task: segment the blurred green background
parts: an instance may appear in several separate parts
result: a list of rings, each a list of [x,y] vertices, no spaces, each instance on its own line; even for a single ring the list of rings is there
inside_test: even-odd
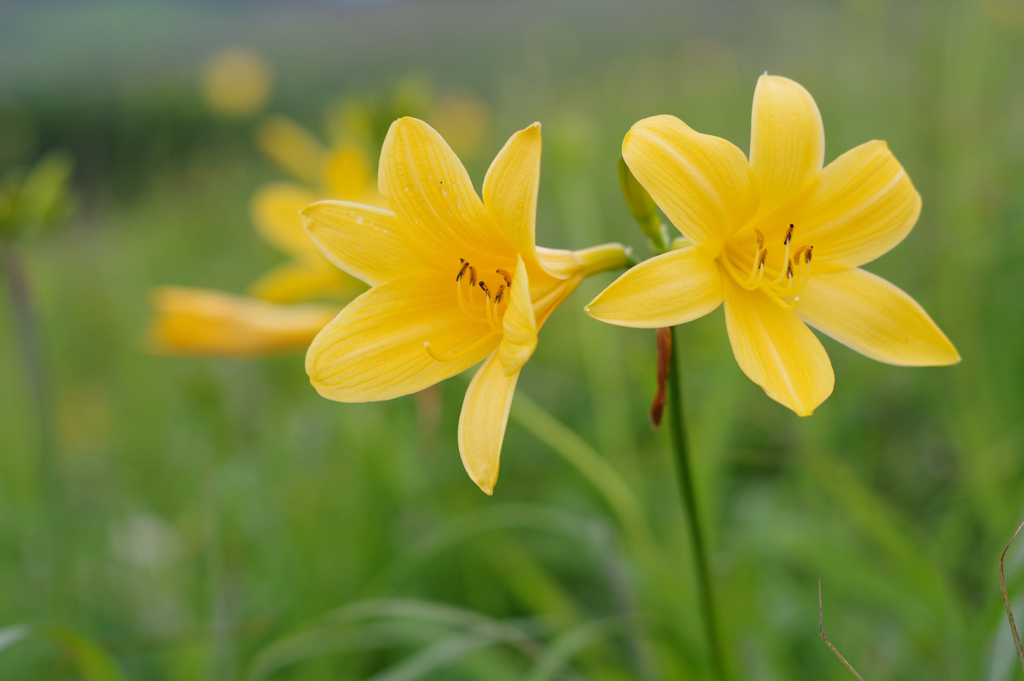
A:
[[[747,149],[753,85],[764,70],[797,79],[816,97],[825,123],[828,160],[869,139],[886,139],[924,198],[922,218],[902,246],[870,266],[920,301],[962,352],[964,362],[950,369],[905,369],[877,364],[825,338],[836,372],[836,393],[809,419],[796,418],[743,376],[732,357],[720,311],[682,329],[688,417],[732,679],[852,679],[818,636],[817,579],[823,581],[825,632],[866,679],[1010,679],[1018,672],[998,588],[998,557],[1024,513],[1024,229],[1024,5],[1018,0],[627,2],[584,0],[368,2],[11,2],[0,3],[0,173],[16,173],[55,149],[74,159],[72,218],[18,245],[39,323],[46,405],[41,423],[7,288],[0,305],[0,628],[0,679],[290,680],[525,679],[710,679],[688,542],[665,432],[652,432],[645,416],[654,386],[654,333],[602,326],[581,309],[614,275],[589,280],[545,326],[537,353],[522,374],[493,499],[471,484],[457,455],[456,426],[466,381],[457,377],[424,394],[377,404],[347,405],[322,400],[308,384],[301,353],[255,361],[158,357],[144,351],[151,287],[172,284],[238,291],[284,257],[255,237],[247,208],[254,189],[284,175],[258,153],[253,135],[265,116],[284,113],[325,138],[325,112],[345,97],[424,117],[452,138],[477,184],[507,135],[539,119],[545,140],[537,240],[544,246],[577,248],[616,239],[649,256],[618,192],[615,167],[623,134],[640,117],[667,112]],[[227,47],[259,53],[273,71],[273,88],[263,111],[242,117],[221,117],[204,98],[200,74]],[[1024,546],[1007,554],[1007,580],[1024,613]],[[472,102],[470,120],[445,118],[452,102]]]

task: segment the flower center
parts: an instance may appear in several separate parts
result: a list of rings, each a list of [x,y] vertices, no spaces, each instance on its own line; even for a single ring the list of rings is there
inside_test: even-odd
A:
[[[468,260],[460,258],[460,267],[455,277],[456,296],[460,310],[474,321],[486,323],[491,331],[469,346],[458,351],[446,353],[439,353],[432,348],[427,340],[423,344],[426,351],[433,359],[443,362],[450,362],[466,356],[476,350],[494,337],[503,334],[503,319],[511,294],[512,276],[506,269],[496,268],[493,273],[499,276],[490,275],[490,285]]]
[[[783,297],[797,294],[806,284],[810,276],[813,245],[803,245],[793,250],[794,225],[790,224],[783,239],[784,253],[777,270],[769,263],[769,250],[765,245],[765,238],[760,230],[754,229],[756,239],[753,258],[749,268],[744,267],[745,260],[742,247],[731,245],[726,247],[720,260],[726,270],[742,288],[752,291],[759,289],[782,308],[792,312],[796,307],[800,299],[796,296],[792,303],[784,302]],[[775,269],[775,277],[765,271],[771,269]]]

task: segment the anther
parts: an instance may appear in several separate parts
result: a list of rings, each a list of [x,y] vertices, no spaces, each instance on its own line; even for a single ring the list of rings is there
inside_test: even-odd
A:
[[[498,268],[495,272],[503,277],[507,285],[511,286],[512,283],[511,276],[506,270]]]
[[[758,251],[762,250],[764,247],[764,238],[763,234],[759,229],[755,228],[754,232],[755,231],[757,243],[757,247]]]
[[[494,302],[496,307],[501,301],[506,287],[503,283],[497,291],[495,297]]]
[[[488,299],[490,298],[490,293],[488,288],[485,282],[480,280],[479,284],[480,288],[484,291]]]
[[[794,224],[790,224],[783,242],[783,244],[789,246],[794,228]]]
[[[812,258],[813,246],[808,246],[806,251],[805,258],[805,262],[806,264],[810,264]]]
[[[761,254],[758,264],[758,269],[763,270],[767,256],[769,250],[764,249]]]
[[[469,263],[465,261],[460,258],[463,263],[457,275],[456,280],[458,283],[461,279],[465,272],[469,267]]]
[[[474,267],[470,265],[469,269],[470,273],[470,279],[469,283],[471,288],[476,285],[476,271]]]

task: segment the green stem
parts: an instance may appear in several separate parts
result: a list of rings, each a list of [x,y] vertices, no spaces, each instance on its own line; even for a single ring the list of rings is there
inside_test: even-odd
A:
[[[682,375],[678,339],[675,327],[671,327],[672,344],[670,368],[669,393],[670,434],[676,461],[678,482],[688,524],[701,594],[701,603],[709,649],[716,678],[722,681],[727,679],[721,643],[719,638],[710,573],[697,504],[688,447],[684,413]]]
[[[15,330],[22,355],[28,384],[34,404],[38,437],[37,480],[38,500],[42,530],[32,541],[34,551],[39,553],[36,568],[42,572],[38,577],[42,585],[42,600],[49,614],[58,614],[63,608],[60,597],[62,549],[67,541],[60,536],[63,507],[60,480],[57,469],[53,431],[51,398],[42,352],[41,338],[23,261],[13,244],[0,244],[0,265],[11,299]]]

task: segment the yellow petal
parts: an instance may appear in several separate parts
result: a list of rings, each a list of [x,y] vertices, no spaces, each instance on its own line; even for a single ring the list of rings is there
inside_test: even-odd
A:
[[[263,186],[254,194],[250,203],[250,213],[257,231],[264,240],[281,251],[293,255],[317,254],[317,249],[303,228],[300,211],[318,198],[314,193],[302,187],[287,183],[271,183]]]
[[[882,141],[872,141],[850,150],[828,165],[820,174],[817,184],[808,199],[789,221],[796,225],[799,243],[814,245],[813,264],[816,272],[836,271],[858,266],[873,260],[890,250],[911,231],[920,213],[921,200],[905,171]]]
[[[762,292],[744,290],[727,276],[723,278],[725,311],[728,333],[737,362],[746,375],[765,390],[767,395],[802,416],[807,416],[832,393],[834,382],[834,375],[830,361],[820,342],[795,312],[783,310]]]
[[[362,288],[354,280],[318,254],[290,261],[273,268],[262,276],[249,287],[249,294],[265,301],[277,303],[288,303],[303,302],[327,298],[342,298],[351,297]]]
[[[866,356],[885,363],[906,366],[927,366],[956,364],[961,359],[957,350],[920,305],[903,291],[884,279],[860,269],[851,269],[836,273],[812,276],[800,294],[797,312],[808,324]]]
[[[628,270],[593,300],[584,310],[596,319],[616,325],[639,328],[661,328],[685,323],[710,313],[722,303],[722,280],[717,263],[692,246],[684,249],[671,251],[647,260]]]
[[[383,145],[378,179],[380,192],[396,214],[402,227],[425,258],[457,264],[457,258],[478,254],[495,257],[506,255],[512,248],[500,231],[496,229],[462,164],[439,134],[422,121],[406,117],[393,122]]]
[[[282,306],[211,290],[174,287],[163,287],[154,291],[153,304],[156,313],[149,334],[151,348],[156,352],[164,354],[223,356],[232,357],[251,357],[299,350],[307,347],[314,337],[337,314],[337,307],[309,305],[297,306]]]
[[[467,391],[460,416],[458,436],[460,453],[467,472],[473,481],[488,495],[492,494],[498,476],[501,448],[516,384],[519,376],[519,370],[507,376],[496,353],[489,357],[476,373]]]
[[[537,323],[531,297],[528,276],[523,259],[519,256],[511,287],[509,303],[503,318],[503,337],[497,354],[506,375],[517,373],[529,359],[537,346]]]
[[[726,239],[756,213],[759,197],[754,173],[742,151],[724,139],[698,133],[675,117],[663,115],[642,120],[634,125],[624,139],[622,153],[629,168],[673,224],[697,247],[713,258],[718,255]]]
[[[332,150],[327,154],[324,163],[322,184],[329,193],[331,197],[347,201],[361,201],[366,194],[371,182],[371,171],[365,155],[359,147],[351,146],[343,146]]]
[[[486,324],[473,322],[457,306],[453,277],[433,275],[410,277],[389,281],[368,291],[347,305],[338,316],[317,335],[307,352],[306,369],[313,385],[323,397],[344,402],[363,402],[389,399],[418,391],[462,371],[479,362],[497,347],[499,340]],[[455,356],[468,350],[464,356],[445,362],[434,359],[424,346],[425,342],[438,355]]]
[[[806,89],[790,79],[765,74],[759,78],[754,97],[751,134],[750,163],[757,177],[761,198],[760,213],[766,214],[795,196],[822,169],[825,144],[823,124],[816,103]]]
[[[374,286],[401,277],[405,277],[420,272],[424,268],[414,240],[406,238],[408,231],[404,225],[400,225],[394,213],[385,209],[341,201],[321,201],[305,208],[302,212],[302,220],[310,239],[331,262],[354,277]]]
[[[320,180],[321,171],[325,150],[319,141],[303,127],[294,121],[284,116],[273,116],[260,125],[256,136],[257,146],[269,159],[298,179],[309,184],[317,184]]]
[[[535,262],[535,235],[537,200],[539,186],[541,153],[541,127],[539,123],[534,124],[512,135],[490,165],[483,183],[483,198],[485,206],[514,249],[529,261]]]

